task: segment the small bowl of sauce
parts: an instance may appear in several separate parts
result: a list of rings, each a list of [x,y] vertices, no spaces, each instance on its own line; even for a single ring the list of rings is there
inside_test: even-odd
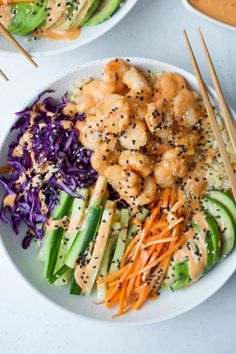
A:
[[[236,0],[183,0],[184,6],[192,12],[208,20],[209,21],[231,30],[236,31]]]

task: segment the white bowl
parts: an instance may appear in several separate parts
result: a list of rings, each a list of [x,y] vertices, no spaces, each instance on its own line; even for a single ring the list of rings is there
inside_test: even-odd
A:
[[[83,46],[91,42],[104,34],[117,24],[117,23],[123,19],[132,8],[138,0],[124,0],[123,3],[115,13],[108,19],[102,23],[95,26],[83,27],[79,38],[74,40],[53,40],[45,39],[33,40],[32,36],[24,37],[20,36],[16,36],[17,39],[27,52],[29,52],[32,56],[36,57],[40,57],[44,56],[53,55],[66,52]],[[0,36],[0,53],[4,54],[13,55],[19,54],[15,47],[10,44],[3,36]],[[27,39],[31,38],[30,41]]]
[[[229,30],[234,31],[236,31],[236,27],[226,24],[211,17],[203,13],[195,8],[190,4],[188,0],[182,0],[182,1],[184,5],[189,11],[210,22],[217,25]]]
[[[162,291],[160,298],[156,301],[150,301],[145,305],[143,309],[137,312],[131,312],[123,316],[116,319],[111,319],[111,316],[114,311],[106,310],[103,305],[95,305],[96,297],[73,297],[68,294],[68,289],[62,289],[48,284],[43,277],[43,266],[37,259],[38,249],[33,241],[31,248],[26,251],[21,248],[20,243],[21,237],[14,234],[9,226],[0,222],[0,233],[2,237],[2,243],[11,260],[24,278],[40,293],[53,302],[63,308],[72,312],[76,315],[85,317],[90,319],[109,322],[114,325],[128,325],[132,326],[150,324],[172,318],[185,312],[193,308],[204,301],[217,291],[227,280],[233,273],[236,268],[236,248],[226,260],[216,266],[213,270],[197,283],[189,288],[174,293]],[[56,91],[53,96],[59,98],[75,83],[90,77],[97,77],[102,73],[104,66],[109,59],[105,59],[86,64],[77,68],[62,76],[55,81],[40,89],[40,93],[45,89],[50,88]],[[130,58],[131,63],[145,70],[151,70],[152,72],[167,71],[177,72],[185,77],[190,85],[194,90],[199,91],[195,77],[191,74],[183,70],[167,64],[152,60],[139,58]],[[4,131],[10,130],[11,120],[7,121],[5,120],[0,131],[1,151],[1,160],[3,161],[6,155],[7,146],[13,138],[12,134],[4,138]],[[214,102],[215,98],[215,92],[210,89]],[[33,99],[26,103],[30,104]]]

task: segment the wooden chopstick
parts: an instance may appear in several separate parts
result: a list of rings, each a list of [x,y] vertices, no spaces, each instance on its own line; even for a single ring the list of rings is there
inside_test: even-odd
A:
[[[224,97],[223,93],[217,74],[213,63],[208,50],[205,40],[202,33],[200,29],[199,28],[199,33],[204,52],[206,57],[209,68],[214,86],[216,91],[219,103],[224,119],[225,124],[235,153],[236,155],[236,133],[235,124],[234,124],[227,104]]]
[[[9,81],[9,79],[4,72],[0,69],[0,75],[5,81]]]
[[[0,32],[4,35],[6,39],[10,41],[16,48],[31,64],[37,68],[38,66],[37,64],[32,58],[23,48],[16,40],[7,30],[0,22]]]
[[[235,199],[236,199],[236,181],[234,173],[232,168],[231,163],[226,150],[225,144],[221,135],[220,129],[219,129],[213,108],[210,101],[206,86],[204,82],[194,53],[187,35],[186,31],[184,31],[184,38],[186,42],[187,47],[192,63],[193,67],[198,83],[205,105],[212,128],[213,132],[215,136],[221,157],[227,174],[232,192]]]

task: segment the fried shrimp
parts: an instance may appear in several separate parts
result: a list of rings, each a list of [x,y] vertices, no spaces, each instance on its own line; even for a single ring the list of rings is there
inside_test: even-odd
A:
[[[141,178],[135,173],[129,170],[124,169],[123,167],[117,164],[113,166],[109,166],[105,171],[104,174],[107,178],[109,182],[112,186],[119,194],[121,198],[125,200],[129,203],[132,204],[134,200],[139,194],[141,190]]]
[[[111,61],[105,66],[104,73],[102,77],[102,81],[108,86],[112,93],[120,93],[124,90],[125,86],[125,84],[123,80],[124,76],[124,75],[129,69],[130,65],[128,64],[124,61],[120,59],[116,59]]]
[[[137,206],[142,206],[150,203],[154,201],[156,195],[157,187],[156,182],[154,177],[150,176],[148,176],[144,181],[141,191],[141,192],[137,198],[135,199],[134,204],[135,202]]]
[[[146,124],[143,122],[137,119],[132,119],[127,129],[123,132],[122,133],[119,139],[122,147],[128,150],[137,150],[141,147],[145,146],[147,142],[147,131]]]
[[[178,94],[180,90],[188,88],[186,82],[183,77],[175,73],[166,73],[161,75],[161,76],[157,81],[155,86],[156,92],[156,96],[165,100],[169,102]]]
[[[152,89],[144,75],[135,68],[131,66],[129,70],[125,72],[123,79],[124,82],[130,90],[127,95],[135,97],[135,99],[141,101],[141,102],[151,98],[153,92]]]
[[[203,125],[205,113],[204,108],[199,103],[194,93],[188,89],[186,81],[181,75],[174,73],[166,73],[159,75],[157,79],[153,75],[147,76],[129,63],[119,59],[111,60],[105,67],[104,73],[100,78],[92,79],[81,87],[79,93],[73,99],[73,103],[68,103],[63,110],[65,114],[73,118],[79,113],[85,113],[83,121],[76,120],[75,127],[79,131],[78,138],[81,144],[94,151],[91,158],[91,163],[94,169],[100,174],[107,177],[109,182],[118,193],[120,197],[136,210],[141,206],[152,203],[155,197],[157,188],[168,188],[174,186],[176,182],[183,183],[188,178],[194,155],[198,153]],[[196,125],[201,120],[201,124]]]
[[[187,160],[182,149],[183,148],[178,147],[167,151],[163,154],[161,162],[156,163],[154,167],[154,174],[157,184],[163,188],[172,187],[176,181],[178,177],[182,178],[186,175],[188,171],[188,167]]]
[[[172,131],[173,122],[172,115],[168,111],[168,107],[166,106],[166,102],[162,99],[158,99],[158,100],[154,102],[149,104],[147,107],[147,112],[145,116],[145,121],[151,133],[155,133],[156,136],[163,138],[167,138],[168,134]]]
[[[112,134],[104,132],[97,131],[91,128],[91,126],[88,121],[77,121],[75,125],[76,128],[79,132],[79,137],[78,137],[81,144],[88,148],[92,150],[97,150],[100,146],[100,144],[104,143],[108,145],[112,144],[116,144],[117,140],[117,138]]]
[[[107,95],[101,102],[97,108],[96,116],[92,116],[88,117],[88,121],[89,125],[88,126],[92,129],[100,131],[105,131],[109,133],[119,134],[127,127],[130,121],[130,107],[125,97],[115,94],[111,95]]]
[[[132,151],[126,150],[121,153],[119,160],[119,164],[125,168],[126,169],[128,168],[137,173],[140,177],[144,178],[151,174],[153,171],[152,163],[148,157],[140,152],[136,151]]]
[[[173,102],[173,110],[175,117],[176,122],[180,125],[189,126],[193,126],[199,121],[200,117],[199,111],[197,109],[197,104],[196,100],[194,96],[190,91],[186,89],[182,89],[174,99]]]
[[[110,155],[114,150],[115,152],[116,145],[116,141],[114,140],[110,140],[109,143],[103,143],[99,144],[97,148],[94,152],[91,157],[91,164],[94,169],[101,175],[105,175],[106,173],[107,168],[109,168],[111,163],[110,159]]]
[[[100,80],[91,80],[91,81],[85,84],[82,88],[82,95],[87,96],[91,96],[94,100],[95,102],[101,100],[107,96],[108,95],[112,93],[112,90],[109,88],[110,87]]]

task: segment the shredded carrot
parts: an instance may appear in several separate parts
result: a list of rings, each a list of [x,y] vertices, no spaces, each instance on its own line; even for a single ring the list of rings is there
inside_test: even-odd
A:
[[[188,221],[188,217],[183,212],[183,207],[185,200],[182,193],[176,190],[166,189],[158,195],[159,200],[156,207],[154,207],[150,216],[146,221],[143,227],[138,229],[138,233],[131,241],[127,247],[120,263],[120,269],[115,273],[104,277],[97,282],[107,284],[107,290],[105,298],[105,305],[110,308],[118,304],[118,312],[112,318],[119,316],[132,310],[139,310],[149,298],[157,298],[157,292],[160,288],[168,270],[169,264],[174,252],[185,243],[188,236],[179,231],[185,228],[180,225],[186,225]]]

